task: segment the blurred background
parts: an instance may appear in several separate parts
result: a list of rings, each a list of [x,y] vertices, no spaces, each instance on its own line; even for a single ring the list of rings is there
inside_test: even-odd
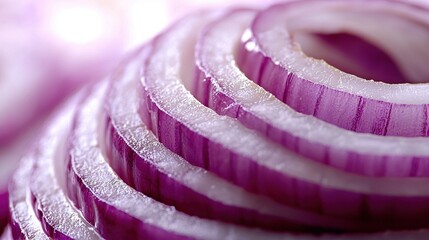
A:
[[[120,60],[127,52],[148,40],[174,20],[195,9],[229,5],[238,3],[248,6],[262,5],[256,1],[240,1],[208,0],[204,1],[188,0],[160,0],[154,1],[140,0],[0,0],[0,193],[5,191],[7,181],[20,158],[35,140],[44,122],[61,102],[84,85],[102,79]]]

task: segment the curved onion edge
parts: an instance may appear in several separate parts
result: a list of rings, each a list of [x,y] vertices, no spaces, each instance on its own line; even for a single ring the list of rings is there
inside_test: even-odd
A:
[[[222,239],[226,238],[237,239],[257,239],[263,237],[277,239],[282,235],[227,224],[193,217],[180,212],[171,207],[156,201],[136,191],[121,181],[107,163],[99,147],[98,138],[99,125],[98,116],[103,102],[100,98],[101,93],[97,92],[83,105],[75,120],[74,128],[70,138],[70,161],[68,165],[68,180],[67,187],[70,198],[82,212],[86,219],[93,224],[102,236],[109,239],[126,238],[176,239],[191,238]]]
[[[30,181],[30,187],[32,202],[36,215],[41,222],[45,232],[51,237],[55,239],[102,239],[88,223],[84,220],[79,211],[72,206],[65,194],[62,186],[60,186],[60,176],[64,175],[65,170],[61,169],[61,160],[64,160],[64,150],[65,134],[70,125],[74,110],[72,106],[76,106],[76,101],[70,101],[70,103],[63,107],[64,111],[59,112],[59,117],[53,121],[42,139],[38,144],[38,149],[34,167],[31,174]]]
[[[362,28],[365,24],[355,24],[361,21],[335,21],[336,17],[341,20],[345,11],[373,11],[377,13],[359,18],[369,20],[386,15],[390,21],[374,21],[392,24],[387,27],[383,27],[381,31],[393,30],[389,33],[396,34],[384,42],[384,46],[396,44],[395,39],[403,39],[393,37],[404,28],[414,33],[407,35],[415,44],[410,44],[406,41],[397,43],[399,53],[408,46],[406,50],[407,56],[401,56],[400,60],[412,62],[419,60],[418,56],[426,56],[426,49],[424,39],[428,38],[428,31],[422,29],[428,25],[427,9],[403,2],[395,1],[378,0],[361,4],[357,1],[346,2],[334,1],[325,2],[309,1],[298,1],[275,5],[259,13],[244,38],[238,54],[238,64],[248,77],[262,86],[284,102],[299,112],[315,116],[323,120],[349,130],[383,135],[414,136],[427,136],[429,132],[427,121],[427,84],[389,84],[378,82],[368,81],[337,70],[322,61],[307,57],[300,50],[291,40],[286,26],[279,26],[292,17],[290,28],[302,28],[311,27],[318,22],[311,19],[307,22],[301,23],[296,17],[302,15],[318,17],[326,12],[333,13],[333,16],[325,18],[329,22],[319,28],[323,30],[325,26],[333,26],[330,31],[339,25],[338,29],[358,29],[364,31],[372,28]],[[428,74],[420,61],[414,64],[421,70],[424,77]],[[407,23],[401,24],[396,24],[400,16]],[[384,35],[372,30],[371,37]],[[350,24],[344,26],[340,24]]]
[[[102,148],[110,164],[117,174],[128,184],[134,188],[155,199],[174,206],[179,210],[192,215],[277,230],[310,230],[314,231],[351,230],[370,231],[373,227],[362,223],[345,221],[318,215],[281,205],[267,198],[255,195],[236,187],[212,174],[190,164],[164,147],[146,127],[138,116],[138,101],[136,88],[138,72],[142,69],[140,65],[146,57],[143,53],[142,56],[137,56],[120,69],[113,79],[114,81],[107,96],[106,123],[103,129],[103,141]],[[127,98],[122,97],[122,92],[127,92]]]
[[[210,24],[201,35],[196,48],[196,62],[197,66],[195,78],[191,91],[201,103],[213,109],[220,114],[236,118],[247,127],[257,130],[262,134],[290,149],[309,158],[346,171],[370,176],[383,177],[405,177],[412,176],[425,177],[429,176],[429,151],[427,147],[429,139],[420,138],[387,137],[356,133],[339,128],[313,117],[298,113],[246,78],[237,66],[234,60],[235,51],[241,34],[248,25],[252,18],[251,16],[244,17],[236,16],[241,14],[232,14]]]
[[[425,179],[369,178],[343,172],[299,156],[269,141],[255,132],[246,128],[231,118],[219,116],[211,110],[206,108],[191,95],[180,82],[182,76],[192,76],[190,66],[183,63],[191,60],[185,55],[193,52],[197,27],[202,23],[201,16],[195,15],[177,23],[164,34],[155,39],[151,53],[142,73],[142,93],[139,113],[145,123],[165,146],[196,166],[202,167],[252,192],[268,196],[287,205],[325,214],[350,219],[358,219],[375,224],[386,224],[393,228],[413,228],[424,227],[427,220],[425,216],[428,209],[428,199]],[[174,65],[164,64],[174,62]]]
[[[6,226],[8,222],[9,218],[8,205],[8,195],[7,191],[4,191],[0,193],[0,234]]]
[[[416,239],[424,239],[428,234],[426,230],[410,231],[385,232],[372,234],[357,234],[333,235],[327,234],[319,236],[293,234],[276,234],[255,229],[250,229],[209,220],[200,219],[179,212],[174,209],[138,193],[122,182],[110,167],[104,158],[98,143],[97,134],[101,130],[97,120],[103,103],[100,91],[96,91],[81,107],[74,122],[74,129],[72,133],[70,161],[68,167],[68,189],[71,199],[81,210],[86,219],[95,224],[98,231],[108,239],[143,237],[149,237],[155,239],[181,239],[186,238],[221,239],[261,239],[315,239],[359,239],[363,237],[367,239],[402,239],[410,236]],[[176,235],[180,231],[182,235]]]
[[[31,196],[29,187],[31,171],[34,165],[35,155],[36,153],[32,152],[22,159],[18,169],[15,173],[9,186],[9,201],[10,221],[10,225],[13,239],[44,239],[48,240],[49,238],[44,232],[41,224],[37,218],[31,202]]]

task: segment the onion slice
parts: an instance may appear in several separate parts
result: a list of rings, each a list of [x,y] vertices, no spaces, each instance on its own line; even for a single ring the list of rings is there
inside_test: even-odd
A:
[[[142,79],[143,93],[140,106],[140,114],[145,123],[165,146],[196,166],[202,167],[250,191],[268,196],[284,204],[339,217],[360,219],[364,221],[387,224],[392,227],[421,227],[426,226],[429,196],[425,178],[417,179],[377,178],[363,177],[337,170],[320,163],[301,157],[266,139],[257,133],[246,128],[233,119],[218,115],[198,102],[179,81],[191,81],[192,66],[187,63],[194,60],[186,58],[186,54],[193,51],[198,28],[201,24],[202,16],[194,15],[177,23],[162,35],[157,38],[153,45],[153,49],[143,70]]]
[[[102,239],[95,231],[93,227],[82,217],[80,212],[72,206],[65,194],[60,183],[59,177],[64,174],[65,170],[61,170],[61,166],[54,166],[54,164],[60,165],[59,160],[64,160],[64,154],[62,145],[65,140],[64,138],[65,132],[70,124],[74,110],[70,103],[62,108],[66,110],[59,112],[59,117],[52,123],[39,144],[34,167],[30,180],[30,188],[32,196],[32,200],[36,214],[41,222],[44,229],[48,236],[57,239]]]
[[[245,74],[287,104],[299,112],[315,116],[323,120],[349,130],[368,133],[411,137],[418,136],[429,136],[428,120],[428,84],[392,84],[370,81],[339,71],[322,61],[305,56],[293,40],[294,33],[302,31],[313,31],[330,34],[349,32],[370,41],[390,55],[411,82],[427,82],[429,75],[425,62],[429,55],[426,44],[429,38],[429,21],[427,9],[396,1],[377,0],[363,3],[358,1],[343,2],[339,1],[320,2],[316,1],[291,2],[272,6],[266,10],[260,12],[254,20],[250,30],[243,37],[243,42],[237,57],[238,64]],[[399,37],[395,37],[399,32],[405,32]]]
[[[31,171],[34,165],[35,153],[33,152],[22,159],[19,167],[12,179],[9,189],[9,206],[11,221],[11,225],[10,223],[12,234],[14,239],[44,239],[48,240],[49,238],[44,232],[41,224],[35,214],[31,201],[30,190],[29,188]]]
[[[175,206],[179,210],[192,215],[270,229],[285,230],[310,230],[322,229],[326,231],[334,229],[341,230],[359,230],[368,231],[375,227],[356,222],[349,222],[311,213],[281,205],[267,198],[256,195],[237,187],[209,172],[191,165],[185,160],[164,147],[146,127],[138,115],[138,94],[136,88],[138,71],[146,56],[145,51],[120,69],[119,76],[114,77],[114,82],[107,97],[107,117],[102,144],[104,150],[112,167],[125,182],[139,191],[166,204]],[[126,98],[122,97],[124,92],[128,92]]]
[[[70,137],[70,161],[68,169],[68,189],[70,198],[81,210],[87,220],[93,223],[102,236],[108,239],[195,239],[279,239],[283,235],[223,223],[209,220],[205,220],[190,216],[178,211],[173,207],[165,205],[146,196],[128,186],[115,174],[106,161],[99,147],[98,136],[100,130],[98,119],[103,102],[101,98],[101,89],[91,96],[82,106],[76,117],[75,126]]]
[[[405,177],[410,176],[429,177],[429,155],[428,140],[424,138],[387,137],[356,133],[339,128],[316,118],[302,114],[297,112],[251,81],[239,70],[234,59],[234,54],[241,35],[251,20],[251,16],[243,17],[236,13],[222,19],[209,25],[199,39],[196,52],[197,74],[192,89],[193,94],[204,104],[220,114],[236,118],[247,127],[254,129],[297,153],[331,166],[355,173],[372,176]]]
[[[318,236],[303,234],[274,233],[262,231],[257,229],[251,229],[215,221],[202,219],[184,214],[171,207],[156,201],[136,191],[122,181],[109,166],[100,148],[99,136],[100,126],[97,120],[103,103],[102,98],[103,87],[96,91],[81,107],[76,117],[71,137],[70,161],[68,167],[68,190],[71,198],[82,211],[85,217],[91,222],[95,223],[96,227],[106,239],[116,239],[120,238],[133,239],[141,238],[160,239],[283,239],[341,239],[348,240],[365,238],[366,239],[404,239],[404,237],[410,237],[414,239],[426,239],[428,234],[427,230],[411,231],[389,231],[371,234],[350,234],[340,235],[326,234]]]

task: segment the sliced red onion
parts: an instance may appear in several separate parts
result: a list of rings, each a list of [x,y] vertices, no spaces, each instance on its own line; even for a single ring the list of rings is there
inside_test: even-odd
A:
[[[377,0],[364,2],[358,1],[303,1],[276,5],[259,13],[254,20],[250,30],[243,37],[243,43],[238,54],[238,64],[249,78],[256,82],[296,110],[302,113],[313,115],[323,120],[349,130],[383,135],[416,136],[428,136],[428,84],[390,84],[365,80],[338,70],[321,61],[305,56],[293,40],[294,34],[305,31],[327,34],[348,33],[359,36],[385,52],[390,56],[405,77],[411,82],[428,82],[429,72],[425,64],[429,54],[426,44],[429,38],[429,19],[427,9],[396,1]]]
[[[33,171],[30,178],[30,187],[33,205],[35,209],[36,214],[41,222],[44,229],[48,236],[55,239],[102,239],[95,231],[93,227],[82,217],[80,212],[72,206],[65,194],[59,180],[60,176],[64,174],[65,170],[60,167],[55,165],[60,165],[61,159],[64,159],[63,145],[65,132],[70,124],[72,119],[73,109],[70,104],[62,108],[66,109],[58,114],[61,116],[53,122],[45,135],[39,143]]]
[[[174,207],[168,206],[154,200],[138,192],[127,185],[115,174],[106,161],[99,147],[98,137],[99,123],[97,119],[103,102],[101,98],[102,89],[90,97],[86,103],[82,105],[75,122],[75,127],[70,138],[70,161],[68,169],[68,190],[71,198],[82,211],[86,219],[93,223],[102,236],[108,239],[262,239],[280,239],[283,235],[213,221],[196,218],[177,211]]]
[[[356,133],[339,128],[313,117],[298,113],[253,82],[249,81],[235,64],[234,57],[236,47],[242,33],[252,19],[251,15],[244,13],[236,13],[210,25],[200,38],[196,52],[197,76],[192,90],[195,96],[204,104],[220,114],[236,118],[247,127],[257,130],[271,139],[300,154],[328,165],[351,172],[373,176],[382,176],[397,177],[416,176],[425,177],[429,176],[429,155],[428,140],[424,138],[387,137]]]
[[[126,183],[147,195],[166,204],[175,206],[179,210],[192,215],[270,229],[304,230],[325,228],[325,232],[330,229],[345,230],[362,230],[367,231],[376,228],[364,224],[335,219],[283,206],[269,199],[250,193],[227,182],[210,173],[192,165],[164,147],[147,128],[138,116],[138,102],[135,79],[141,64],[147,56],[144,52],[120,70],[121,74],[115,81],[107,98],[107,117],[104,137],[102,143],[111,166]],[[125,91],[127,96],[123,97]]]
[[[384,232],[372,234],[322,235],[318,236],[310,235],[265,232],[257,229],[251,229],[210,220],[206,220],[184,214],[171,207],[156,201],[136,191],[122,181],[109,166],[101,151],[97,136],[100,132],[98,121],[99,111],[103,103],[101,95],[103,87],[82,105],[74,124],[75,128],[71,136],[70,161],[68,167],[68,191],[86,218],[91,220],[107,239],[140,239],[144,238],[157,239],[296,239],[360,239],[364,237],[368,239],[403,239],[408,236],[414,239],[425,239],[429,233],[425,230],[413,231]]]
[[[285,204],[329,215],[379,222],[381,220],[393,227],[421,227],[426,225],[426,215],[429,210],[429,193],[426,186],[427,179],[369,178],[343,172],[297,155],[266,139],[255,132],[248,129],[229,117],[220,116],[197,101],[179,81],[190,81],[192,68],[188,63],[193,61],[191,55],[198,29],[202,23],[202,17],[197,14],[176,24],[165,33],[157,38],[153,45],[153,50],[145,66],[141,82],[144,88],[140,112],[143,119],[166,147],[180,155],[193,164],[211,171],[228,180],[250,191],[265,195]]]
[[[14,239],[44,239],[48,240],[49,238],[44,232],[40,223],[35,214],[31,201],[30,190],[29,188],[31,171],[34,165],[35,153],[31,153],[22,160],[18,169],[14,175],[11,183],[9,187],[9,206],[11,221],[10,225],[12,233]]]
[[[13,238],[10,227],[8,226],[7,225],[0,237],[0,240],[13,240]]]

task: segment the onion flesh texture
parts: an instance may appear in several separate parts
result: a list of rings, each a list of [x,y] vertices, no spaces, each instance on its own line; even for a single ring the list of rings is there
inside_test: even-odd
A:
[[[206,31],[201,35],[196,52],[197,74],[192,89],[193,94],[205,105],[213,109],[220,114],[236,118],[247,127],[254,129],[295,152],[328,165],[351,172],[369,176],[406,177],[410,176],[429,177],[429,171],[429,140],[422,138],[388,137],[351,132],[334,126],[316,118],[296,112],[256,84],[250,81],[238,68],[234,60],[234,54],[242,32],[248,26],[249,18],[245,19],[232,16],[208,26]]]
[[[192,33],[201,22],[201,18],[195,15],[177,24],[162,36],[158,37],[144,70],[141,82],[144,88],[140,109],[142,118],[165,146],[196,166],[202,167],[250,191],[268,196],[284,204],[329,215],[371,222],[375,225],[382,223],[393,227],[415,228],[425,226],[429,195],[426,185],[427,179],[369,178],[343,172],[297,155],[266,139],[255,132],[248,129],[229,117],[220,116],[197,101],[184,87],[180,82],[180,73],[186,72],[183,68],[189,60],[184,61],[184,56],[179,54],[192,52],[194,42],[189,43]]]
[[[336,234],[278,233],[224,222],[242,223],[240,216],[254,222],[251,226],[271,225],[270,221],[295,230],[316,229],[374,231],[382,229],[414,229],[428,227],[429,201],[428,178],[383,178],[363,176],[337,169],[293,151],[287,149],[269,133],[260,130],[269,131],[274,117],[262,117],[263,111],[280,110],[278,115],[294,113],[268,93],[246,79],[234,63],[233,45],[254,16],[254,10],[235,9],[221,15],[217,12],[204,11],[184,18],[159,35],[126,63],[112,80],[95,86],[74,113],[67,104],[35,149],[25,156],[9,187],[10,231],[15,239],[278,239],[427,239],[429,231],[425,229],[412,231],[390,231],[378,233]],[[327,18],[341,19],[341,14],[334,9],[350,10],[349,5],[337,0],[326,2],[310,0],[275,6],[258,15],[243,45],[249,51],[237,57],[255,57],[264,67],[272,58],[264,55],[259,40],[274,32],[263,32],[262,37],[253,35],[265,27],[261,22],[279,21],[289,14],[299,19],[303,12],[317,13],[321,10],[329,12]],[[380,151],[368,148],[357,152],[377,155],[391,145],[403,144],[389,156],[389,168],[399,168],[393,161],[400,161],[405,145],[417,142],[419,151],[410,161],[428,156],[423,148],[424,138],[385,137],[387,142]],[[402,62],[395,58],[396,49],[385,49],[409,80],[420,81],[427,73],[421,62],[414,60]],[[352,136],[357,145],[362,138],[378,142],[382,136],[370,136],[339,129],[326,123],[317,131],[311,131],[311,123],[301,127],[309,135],[333,129],[332,135]],[[314,15],[303,21],[287,21],[286,30],[274,28],[287,36],[289,30],[298,32],[313,24]],[[369,7],[350,0],[350,6],[356,6],[356,14],[360,15],[362,8],[370,13],[380,11],[387,2],[382,0],[368,2]],[[391,15],[408,16],[413,6],[392,2]],[[294,112],[295,124],[306,121],[316,123],[322,121]],[[274,74],[289,74],[281,68],[282,61],[273,61]],[[398,25],[410,27],[414,33],[425,35],[406,19]],[[429,17],[418,10],[413,18],[424,23]],[[413,132],[401,127],[395,133],[384,131],[385,135],[397,135],[401,132]],[[301,146],[320,150],[318,143],[310,142]],[[305,35],[308,41],[321,40],[320,35]],[[196,97],[187,90],[197,83],[195,90]],[[213,35],[220,30],[225,31],[223,38]],[[228,83],[228,78],[237,77],[238,82]],[[309,42],[317,49],[322,42]],[[393,41],[401,53],[403,46]],[[298,49],[294,53],[306,60]],[[411,63],[416,71],[408,72]],[[392,176],[403,176],[394,170]],[[414,45],[418,47],[423,43],[418,40]],[[252,118],[243,120],[244,113]],[[331,34],[325,43],[333,41]],[[195,64],[200,72],[195,75]],[[312,139],[304,134],[301,139]],[[427,103],[415,103],[419,107]],[[334,35],[338,26],[334,24]],[[380,82],[381,86],[392,86]],[[411,57],[405,53],[404,59]],[[351,149],[341,145],[341,149]]]
[[[18,169],[14,175],[9,186],[9,206],[11,222],[10,225],[13,239],[32,239],[49,240],[49,238],[44,232],[41,224],[35,214],[31,201],[31,194],[29,189],[31,172],[33,167],[36,156],[35,153],[31,153],[23,158]]]
[[[68,165],[68,187],[70,198],[81,210],[86,219],[94,223],[96,227],[106,239],[130,238],[171,239],[304,239],[308,240],[315,239],[360,239],[364,237],[368,239],[404,239],[404,237],[410,237],[414,239],[426,239],[428,232],[424,230],[414,231],[392,231],[370,234],[348,234],[342,235],[326,234],[318,236],[303,234],[273,233],[210,220],[206,220],[184,214],[171,207],[156,201],[136,191],[122,181],[110,167],[100,148],[99,137],[100,126],[97,120],[101,112],[103,87],[96,91],[81,107],[76,116],[70,142],[70,161]]]
[[[339,1],[319,2],[315,1],[295,2],[276,5],[260,12],[254,20],[250,30],[243,37],[243,42],[237,57],[238,64],[245,74],[298,112],[311,115],[348,130],[375,134],[412,137],[429,135],[429,130],[427,117],[429,84],[392,84],[370,81],[339,71],[322,61],[305,56],[295,42],[291,41],[295,32],[317,30],[317,33],[333,34],[345,32],[350,32],[372,42],[391,56],[406,77],[414,82],[426,82],[429,78],[429,72],[424,65],[429,54],[426,43],[429,38],[427,10],[406,3],[379,0],[363,3],[356,1],[346,2]],[[398,32],[408,33],[398,37]],[[303,20],[302,16],[312,16]],[[372,24],[366,24],[365,20]]]
[[[59,113],[59,117],[52,123],[44,138],[40,141],[33,171],[30,180],[30,188],[32,195],[32,199],[36,214],[41,222],[45,232],[52,238],[57,239],[102,239],[95,231],[93,227],[82,217],[80,213],[70,202],[65,194],[58,178],[65,173],[65,168],[61,172],[61,167],[53,164],[60,165],[59,161],[64,160],[63,146],[65,131],[71,122],[73,110],[70,103],[62,108],[66,110]]]
[[[120,70],[121,74],[116,78],[107,97],[107,117],[103,147],[111,166],[124,181],[132,187],[153,198],[166,204],[175,206],[179,210],[192,215],[270,229],[283,230],[295,230],[306,231],[319,229],[323,231],[334,230],[354,230],[369,231],[372,226],[356,222],[349,222],[307,212],[282,205],[267,198],[250,193],[198,167],[192,166],[185,160],[164,147],[146,127],[138,115],[138,94],[136,90],[137,78],[144,56],[135,58]],[[123,92],[127,92],[127,98],[122,97]]]
[[[70,139],[70,163],[68,169],[68,189],[70,198],[81,210],[87,220],[95,225],[100,234],[107,239],[205,239],[281,239],[283,235],[238,226],[190,216],[178,211],[173,207],[165,205],[146,196],[128,186],[115,174],[106,161],[99,147],[98,136],[99,116],[102,104],[100,92],[96,92],[82,105],[75,122],[75,128],[72,132]]]

